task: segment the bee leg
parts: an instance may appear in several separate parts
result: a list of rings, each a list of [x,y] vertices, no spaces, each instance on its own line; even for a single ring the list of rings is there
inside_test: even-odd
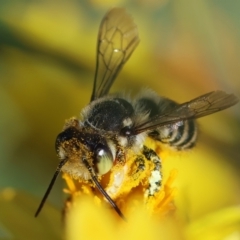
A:
[[[146,168],[145,161],[144,157],[142,155],[138,155],[134,162],[135,165],[134,170],[133,172],[132,170],[131,177],[133,180],[134,181],[135,181],[141,178],[141,174],[143,173]]]
[[[149,185],[144,195],[147,199],[148,198],[153,195],[160,190],[162,181],[161,165],[161,161],[158,155],[151,149],[144,146],[143,149],[143,154],[146,158],[147,160],[151,161],[154,165],[154,167],[149,178],[148,183],[149,181]]]

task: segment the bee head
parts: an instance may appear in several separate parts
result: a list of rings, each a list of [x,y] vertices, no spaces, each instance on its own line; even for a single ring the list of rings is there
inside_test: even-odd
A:
[[[108,172],[112,168],[113,164],[113,156],[109,148],[105,139],[101,135],[87,129],[81,129],[74,127],[69,127],[62,132],[57,136],[56,143],[56,151],[60,160],[64,162],[67,158],[66,164],[62,167],[62,171],[66,172],[75,178],[82,178],[86,180],[91,179],[91,174],[98,175],[102,175]]]
[[[113,156],[104,138],[97,134],[86,129],[82,129],[78,127],[74,126],[70,126],[58,135],[55,144],[57,153],[60,161],[51,181],[35,214],[35,217],[37,217],[41,210],[55,182],[60,171],[66,172],[74,178],[77,179],[81,178],[85,180],[91,179],[95,184],[99,190],[107,199],[121,217],[124,218],[124,217],[114,202],[105,191],[102,187],[98,181],[97,175],[102,175],[108,172],[112,168],[113,164]]]

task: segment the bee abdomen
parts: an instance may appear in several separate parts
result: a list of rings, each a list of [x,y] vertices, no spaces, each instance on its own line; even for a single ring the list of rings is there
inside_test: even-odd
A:
[[[167,125],[157,128],[152,131],[148,133],[149,137],[162,142],[169,145],[177,150],[181,150],[188,149],[192,148],[195,144],[197,136],[197,125],[195,120],[189,119],[190,120],[185,120],[175,123]],[[148,113],[148,117],[149,119],[153,118],[157,115],[161,116],[162,115],[167,114],[175,109],[178,104],[172,100],[158,96],[153,92],[148,90],[143,92],[142,94],[136,102],[136,108],[140,110],[137,111],[144,113]]]
[[[193,120],[187,120],[180,124],[175,126],[166,126],[155,130],[154,137],[155,139],[160,141],[171,146],[172,147],[178,150],[190,149],[190,148],[194,147],[196,141],[197,135],[197,125],[195,121]]]

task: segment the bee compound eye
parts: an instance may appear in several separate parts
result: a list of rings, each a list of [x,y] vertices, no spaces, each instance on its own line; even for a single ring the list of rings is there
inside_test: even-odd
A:
[[[104,147],[99,147],[101,148],[97,148],[96,153],[96,169],[98,174],[101,175],[105,174],[106,173],[112,168],[113,164],[113,158],[111,153],[108,149]]]

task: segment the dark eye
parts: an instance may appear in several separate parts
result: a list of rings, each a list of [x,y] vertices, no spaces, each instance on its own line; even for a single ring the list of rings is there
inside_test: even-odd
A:
[[[98,147],[96,151],[96,169],[99,175],[102,175],[106,173],[112,168],[113,164],[113,158],[111,152],[105,147]]]
[[[120,132],[121,135],[124,136],[129,136],[133,135],[133,132],[131,127],[130,126],[126,126],[122,128]]]

